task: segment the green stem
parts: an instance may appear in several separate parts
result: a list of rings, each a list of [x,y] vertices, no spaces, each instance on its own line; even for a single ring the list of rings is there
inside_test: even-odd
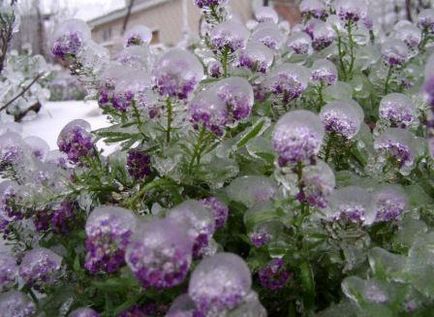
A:
[[[228,47],[225,47],[222,52],[222,59],[221,61],[223,69],[223,74],[225,78],[228,77],[228,62],[230,50]]]
[[[332,142],[333,142],[331,137],[329,136],[328,140],[327,141],[325,152],[325,156],[324,161],[327,163],[329,159],[331,151],[332,146]]]
[[[349,45],[350,59],[350,63],[348,71],[348,79],[352,79],[352,75],[354,67],[355,59],[354,50],[355,44],[352,32],[352,26],[353,26],[352,22],[348,22],[347,25],[347,29],[349,40]]]
[[[345,53],[342,48],[342,40],[341,35],[342,34],[338,33],[338,44],[337,42],[338,47],[339,63],[343,80],[345,81],[347,77],[346,73],[346,69],[344,61],[344,57]]]
[[[318,86],[318,91],[319,105],[317,111],[319,112],[323,106],[325,102],[324,101],[323,92],[324,86],[322,82],[321,81],[319,88]]]
[[[196,166],[200,165],[200,163],[202,152],[202,144],[204,141],[206,137],[206,127],[202,126],[199,133],[196,143],[194,147],[193,155],[189,165],[189,169],[190,173],[193,169],[196,164]]]
[[[166,102],[167,110],[167,123],[166,138],[166,142],[169,143],[170,143],[171,139],[171,135],[173,116],[173,106],[171,101],[170,98],[167,98]]]
[[[386,96],[389,92],[390,87],[389,87],[391,79],[392,79],[393,72],[393,68],[394,67],[390,66],[388,72],[385,83],[384,92],[384,93]]]

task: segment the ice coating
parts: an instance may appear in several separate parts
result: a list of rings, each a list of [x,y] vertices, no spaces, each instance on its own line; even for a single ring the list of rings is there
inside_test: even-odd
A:
[[[85,246],[87,252],[86,257],[85,268],[92,273],[105,272],[111,273],[116,271],[125,264],[124,255],[127,247],[131,239],[137,224],[136,218],[133,212],[122,208],[109,206],[102,206],[94,209],[89,216],[86,223],[86,242]]]
[[[0,252],[0,291],[3,292],[10,290],[17,282],[18,274],[18,267],[16,259],[10,254],[6,252]]]
[[[336,101],[326,104],[322,109],[320,113],[320,118],[324,125],[326,131],[330,133],[334,133],[343,137],[348,140],[349,140],[355,137],[359,131],[364,119],[364,114],[363,110],[358,103],[352,100],[346,101]]]
[[[311,54],[313,50],[312,47],[312,41],[311,37],[307,34],[303,32],[296,32],[289,35],[287,42],[287,47],[288,47],[290,51],[294,52],[296,54],[303,55],[307,55]]]
[[[417,23],[420,28],[425,31],[430,33],[434,33],[434,9],[425,9],[420,12],[417,19]]]
[[[413,101],[407,96],[403,94],[399,93],[393,93],[388,95],[384,96],[380,103],[379,108],[379,112],[380,118],[387,122],[393,127],[407,128],[413,124],[417,119],[417,110],[415,105]]]
[[[266,6],[260,6],[255,9],[254,13],[255,17],[258,22],[271,22],[277,24],[279,20],[278,14],[277,13],[272,7]]]
[[[65,60],[69,58],[73,58],[77,56],[83,48],[87,41],[89,41],[91,37],[91,33],[89,27],[84,21],[76,19],[72,19],[66,21],[59,26],[53,34],[51,48],[51,53],[56,57]]]
[[[314,62],[311,70],[312,76],[312,80],[317,83],[320,83],[326,86],[332,85],[336,83],[338,79],[338,73],[336,65],[332,62],[328,60],[324,59],[319,59]]]
[[[0,310],[4,316],[15,317],[31,317],[35,315],[37,310],[35,305],[31,299],[21,292],[13,290],[0,295]]]
[[[26,252],[20,265],[19,272],[20,277],[24,280],[25,284],[36,289],[41,290],[46,286],[52,286],[57,282],[61,274],[62,264],[62,257],[50,250],[45,248],[35,248]]]
[[[200,8],[209,9],[212,7],[225,5],[228,1],[229,0],[194,0],[195,5],[199,7]]]
[[[143,25],[136,25],[130,29],[125,33],[123,41],[125,47],[134,46],[140,46],[145,45],[143,46],[149,45],[152,39],[152,34],[151,30],[147,27]]]
[[[211,257],[202,260],[193,272],[190,279],[188,292],[194,302],[200,311],[205,314],[220,313],[234,308],[241,304],[246,295],[250,292],[252,284],[251,274],[247,265],[242,258],[237,255],[229,253],[219,253]]]
[[[273,50],[279,50],[283,45],[286,38],[277,25],[274,23],[267,22],[269,23],[261,23],[253,32],[250,38],[251,41],[261,43]]]
[[[146,72],[138,70],[126,70],[116,79],[118,80],[114,83],[114,87],[112,99],[112,104],[114,108],[122,112],[128,111],[132,109],[134,105],[139,108],[144,108],[138,102],[141,94],[148,88],[150,87],[150,80],[148,75]]]
[[[201,202],[193,200],[188,200],[176,206],[169,211],[168,218],[174,222],[184,227],[187,231],[189,237],[193,243],[193,255],[196,257],[201,255],[208,244],[215,230],[215,221],[212,212],[201,203]]]
[[[365,225],[370,225],[376,220],[376,211],[372,194],[366,189],[356,186],[348,186],[336,190],[330,195],[329,202],[329,206],[325,209],[325,213],[329,220],[335,220],[339,219],[355,223],[359,223]]]
[[[90,308],[84,307],[86,308],[80,308],[76,309],[69,314],[68,317],[99,317],[100,315],[94,310]]]
[[[277,191],[277,185],[274,181],[267,177],[263,176],[256,176],[252,175],[250,176],[245,176],[239,177],[232,181],[230,185],[226,189],[227,194],[232,200],[240,202],[249,207],[266,202],[272,199],[275,195]]]
[[[141,224],[127,250],[125,257],[127,264],[143,287],[160,289],[173,287],[183,282],[188,272],[192,259],[192,241],[186,232],[185,228],[172,220],[164,219]]]
[[[383,59],[388,66],[393,67],[399,67],[406,63],[410,57],[410,53],[408,48],[406,44],[402,41],[393,39],[388,39],[381,47],[381,52]]]
[[[375,205],[377,212],[376,221],[379,222],[391,221],[399,219],[399,218],[406,209],[408,204],[408,199],[406,194],[402,187],[398,185],[392,184],[388,184],[378,187],[374,192],[374,197]]]
[[[149,48],[141,46],[132,46],[125,48],[121,51],[117,57],[117,61],[123,65],[136,69],[140,69],[144,71],[148,70],[150,62],[150,55]]]
[[[164,53],[156,63],[152,72],[152,79],[154,87],[159,94],[164,97],[171,97],[181,99],[188,99],[192,92],[194,91],[204,75],[204,70],[202,65],[196,56],[186,50],[175,48]]]
[[[267,312],[259,300],[257,292],[251,291],[244,299],[243,303],[233,310],[228,313],[228,317],[267,317]]]
[[[312,45],[315,50],[319,51],[328,47],[333,43],[336,38],[336,33],[333,27],[330,23],[321,21],[317,21],[313,26],[312,35]]]
[[[242,24],[234,20],[229,20],[219,24],[212,29],[210,36],[212,46],[216,49],[221,50],[228,50],[229,52],[233,52],[241,48],[244,48],[250,35],[250,33],[246,27]]]
[[[166,315],[166,317],[200,317],[199,313],[197,311],[195,303],[193,301],[188,294],[182,294],[176,298],[170,307]]]
[[[319,19],[324,18],[327,16],[327,9],[324,3],[320,0],[303,0],[300,4],[299,8],[302,15],[307,18],[311,17]]]
[[[59,150],[67,154],[69,160],[74,163],[78,163],[82,158],[90,155],[93,153],[94,145],[94,141],[93,136],[90,131],[91,129],[90,124],[86,121],[81,119],[77,119],[72,121],[65,126],[61,131],[57,140],[57,144],[59,148]]]
[[[9,132],[9,131],[0,136],[0,171],[2,171],[9,167],[17,166],[19,164],[23,161],[27,152],[25,148],[25,145],[20,135],[14,132]]]
[[[279,258],[274,258],[276,259],[271,260],[267,265],[261,268],[258,273],[259,279],[262,287],[272,290],[277,290],[283,288],[287,283],[289,279],[290,275],[289,271],[286,268],[286,264],[284,260]]]
[[[227,220],[229,213],[229,209],[221,200],[216,197],[211,196],[201,200],[202,204],[207,208],[210,209],[213,215],[215,223],[215,228],[216,230],[224,227],[225,224]]]
[[[30,136],[23,139],[24,143],[28,146],[30,150],[32,155],[39,160],[44,161],[47,156],[50,149],[48,143],[44,140],[43,139],[36,136]]]
[[[239,49],[237,56],[237,66],[243,68],[249,69],[254,72],[258,72],[265,73],[269,70],[272,64],[274,59],[274,55],[272,50],[263,44],[254,42],[249,42],[245,49]]]
[[[337,16],[342,20],[348,22],[356,22],[366,17],[368,13],[368,4],[363,0],[337,0],[334,4],[336,11]]]
[[[280,166],[284,166],[290,164],[295,164],[299,162],[309,162],[317,156],[321,148],[324,136],[324,128],[319,116],[310,111],[302,110],[296,110],[285,114],[277,123],[272,138],[274,150],[279,156],[278,161]]]
[[[411,49],[417,49],[422,40],[422,34],[420,29],[414,25],[412,24],[409,24],[401,26],[400,27],[396,29],[394,37],[398,40],[402,40]]]

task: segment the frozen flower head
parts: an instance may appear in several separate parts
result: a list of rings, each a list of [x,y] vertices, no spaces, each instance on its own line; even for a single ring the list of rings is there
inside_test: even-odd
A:
[[[35,305],[31,299],[21,292],[13,290],[0,295],[0,310],[4,316],[13,317],[31,317],[35,316],[37,310]]]
[[[100,316],[95,310],[85,307],[87,308],[80,308],[76,309],[69,314],[68,317],[98,317]]]
[[[200,8],[209,9],[213,7],[221,6],[227,3],[228,0],[194,0],[195,5],[199,7]]]
[[[318,19],[325,18],[328,14],[326,5],[320,0],[303,0],[300,4],[300,11],[303,17],[310,18],[314,18]]]
[[[143,25],[136,25],[127,31],[125,35],[123,40],[124,44],[125,47],[136,46],[144,46],[149,45],[152,39],[152,34],[151,30],[147,27]]]
[[[0,292],[4,292],[11,289],[17,282],[18,274],[18,266],[15,257],[6,252],[0,252]]]
[[[127,154],[127,169],[130,176],[137,180],[140,180],[151,174],[151,167],[150,169],[151,160],[150,156],[143,150],[137,148],[135,149],[130,149]]]
[[[319,208],[325,208],[328,203],[328,198],[330,194],[331,194],[335,187],[335,176],[329,165],[324,162],[320,160],[317,160],[315,165],[308,166],[303,169],[302,182],[302,191],[298,193],[297,197],[301,202],[305,202],[312,206]]]
[[[251,274],[247,265],[242,258],[237,255],[229,253],[218,253],[212,257],[206,258],[200,262],[192,274],[190,280],[188,293],[198,308],[203,314],[212,316],[214,314],[221,313],[233,309],[241,304],[246,295],[250,292],[252,284]]]
[[[266,85],[268,89],[272,94],[277,95],[282,97],[284,102],[288,102],[301,96],[307,88],[309,83],[310,75],[308,69],[303,66],[298,65],[294,64],[285,63],[275,68],[274,71],[269,74],[266,79]]]
[[[420,28],[424,31],[430,33],[434,33],[434,9],[426,9],[421,11],[417,19],[417,23]]]
[[[326,48],[332,44],[336,38],[336,33],[331,24],[327,22],[318,21],[318,22],[313,25],[312,36],[312,45],[315,50],[319,51]]]
[[[152,78],[155,89],[161,96],[182,99],[188,99],[192,92],[194,91],[204,75],[204,70],[202,65],[196,56],[185,50],[176,48],[168,51],[162,56],[154,66],[152,74]]]
[[[33,157],[43,162],[46,158],[50,149],[48,143],[44,140],[43,139],[36,136],[30,136],[23,139],[24,143],[28,146]]]
[[[256,248],[260,248],[268,244],[275,239],[281,229],[281,224],[276,222],[264,222],[266,223],[261,223],[254,226],[254,227],[249,234],[249,239],[252,245]],[[249,210],[249,213],[254,213],[261,212],[263,206],[259,206]]]
[[[380,222],[383,221],[383,222],[392,221],[398,219],[406,209],[408,204],[408,199],[404,190],[398,185],[392,185],[388,184],[377,188],[374,192],[374,199],[376,210],[377,210],[376,221]]]
[[[307,34],[303,32],[296,32],[291,34],[288,38],[287,45],[288,49],[292,52],[299,55],[308,55],[312,53],[312,41],[311,37]]]
[[[322,145],[324,136],[324,127],[319,117],[315,114],[309,111],[303,110],[298,110],[296,111],[292,111],[286,114],[277,122],[272,139],[274,149],[278,156],[278,162],[281,167],[291,164],[289,165],[300,163],[310,163],[318,155]]]
[[[184,294],[179,296],[175,299],[166,315],[166,317],[203,317],[203,314],[201,314],[197,311],[195,303],[193,301],[188,294]]]
[[[270,68],[273,62],[274,58],[274,54],[272,50],[263,44],[254,42],[249,42],[245,49],[238,50],[237,59],[237,66],[241,68],[249,69],[253,72],[257,72],[266,73]]]
[[[326,104],[321,110],[320,115],[321,120],[327,132],[336,134],[348,140],[349,140],[355,137],[359,131],[364,119],[364,114],[363,110],[357,102],[351,100],[337,101]]]
[[[78,119],[72,121],[65,126],[60,133],[57,142],[60,151],[67,154],[69,160],[74,163],[78,163],[82,158],[90,156],[94,153],[94,139],[90,131],[91,129],[90,124],[84,120]]]
[[[403,25],[396,29],[394,37],[398,40],[400,40],[404,42],[411,49],[417,49],[422,40],[422,34],[420,29],[414,25],[412,24],[405,24],[407,25]]]
[[[286,267],[285,260],[277,258],[270,261],[266,266],[261,268],[258,273],[260,284],[265,288],[271,290],[277,290],[283,288],[287,283],[290,277],[290,274]]]
[[[336,12],[337,16],[342,20],[346,22],[356,22],[363,19],[367,16],[368,12],[368,4],[363,0],[337,0],[334,5]]]
[[[173,287],[183,282],[188,272],[192,259],[192,241],[188,235],[184,227],[169,219],[163,220],[154,220],[148,223],[144,223],[138,228],[137,233],[128,248],[126,253],[125,258],[129,267],[137,278],[145,288],[152,288],[160,289]]]
[[[372,195],[365,189],[357,186],[349,186],[334,191],[329,198],[329,206],[326,208],[325,213],[330,220],[341,220],[353,223],[359,223],[365,225],[370,225],[375,221],[376,213]]]
[[[120,65],[117,63],[113,63],[108,65],[106,70],[102,73],[98,89],[98,105],[103,108],[111,105],[116,85],[119,81],[130,68],[126,68],[124,65]]]
[[[379,153],[383,160],[391,160],[403,171],[411,170],[415,162],[416,157],[419,154],[418,141],[414,135],[407,130],[398,128],[387,128],[384,133],[375,139],[374,147]]]
[[[87,25],[84,21],[76,19],[72,19],[65,22],[57,28],[53,36],[51,48],[51,53],[56,57],[60,59],[66,61],[75,58],[83,49],[86,44],[91,38],[91,34],[89,29]]]
[[[45,248],[35,248],[26,252],[20,265],[19,272],[20,277],[24,280],[25,284],[38,290],[42,290],[46,286],[52,286],[57,282],[62,274],[62,257],[50,250]]]
[[[16,203],[20,198],[20,193],[22,190],[17,183],[10,181],[4,181],[0,183],[0,232],[2,232],[6,235],[8,232],[8,228],[9,224],[15,221],[23,219],[24,215],[23,210],[17,207]]]
[[[383,44],[381,48],[381,52],[384,62],[390,67],[399,67],[405,64],[408,60],[410,56],[409,50],[406,44],[399,40],[389,39]]]
[[[272,180],[265,176],[261,176],[251,175],[249,176],[245,176],[239,177],[232,181],[230,185],[226,189],[227,194],[231,200],[243,203],[245,205],[248,207],[252,207],[259,204],[265,203],[271,200],[275,197],[277,190],[277,184]]]
[[[324,59],[319,59],[314,62],[311,70],[312,76],[312,80],[316,83],[321,84],[325,86],[329,86],[335,84],[338,79],[338,72],[336,67],[334,63],[328,60]]]
[[[132,68],[133,69],[145,71],[148,70],[150,61],[150,52],[148,47],[138,46],[131,46],[123,49],[118,55],[116,60],[121,64]]]
[[[254,14],[257,21],[261,23],[265,22],[269,22],[277,24],[279,20],[278,14],[277,13],[272,7],[266,6],[260,6],[255,9],[255,10]]]
[[[24,160],[26,151],[25,146],[21,137],[19,134],[12,132],[7,132],[0,136],[0,172],[8,168],[13,167],[18,165]]]
[[[94,209],[89,216],[86,223],[86,242],[85,246],[87,252],[86,257],[85,268],[92,273],[105,272],[112,273],[116,271],[125,264],[124,256],[127,247],[131,239],[136,226],[137,221],[134,213],[128,210],[121,208],[109,206],[102,206]]]
[[[212,212],[214,218],[215,224],[215,228],[216,230],[224,227],[225,224],[228,218],[229,210],[228,208],[222,201],[215,197],[209,197],[202,200],[201,199],[202,204]]]
[[[216,60],[213,60],[209,62],[207,66],[207,70],[209,75],[214,78],[218,78],[222,76],[224,71],[221,62],[220,62]]]
[[[232,52],[245,47],[250,34],[248,30],[244,25],[239,22],[233,20],[229,20],[216,25],[212,30],[210,36],[211,44],[216,50]]]
[[[279,50],[283,45],[286,38],[284,34],[280,30],[278,26],[274,23],[267,22],[269,23],[263,23],[259,24],[255,31],[251,34],[251,41],[261,43],[273,50]]]
[[[131,110],[134,106],[138,108],[143,108],[139,103],[139,96],[148,88],[150,88],[150,80],[148,75],[146,72],[139,70],[126,70],[119,77],[115,85],[113,93],[112,102],[112,106],[117,110],[121,112],[125,112]]]
[[[386,96],[381,100],[379,108],[379,115],[381,119],[389,124],[390,126],[395,127],[406,128],[412,125],[417,119],[417,110],[415,105],[411,99],[405,95],[400,93],[393,93]]]
[[[174,222],[184,227],[191,241],[193,241],[193,255],[197,257],[201,256],[208,245],[211,238],[215,231],[215,220],[212,211],[203,205],[200,201],[188,200],[173,208],[169,211],[168,218]]]

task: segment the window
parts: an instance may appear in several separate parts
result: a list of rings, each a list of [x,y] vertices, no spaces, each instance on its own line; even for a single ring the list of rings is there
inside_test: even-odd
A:
[[[110,41],[112,37],[112,28],[110,27],[107,28],[102,30],[102,38],[104,42]]]
[[[154,30],[153,32],[152,30],[152,35],[151,44],[156,44],[160,43],[159,32],[158,30]]]

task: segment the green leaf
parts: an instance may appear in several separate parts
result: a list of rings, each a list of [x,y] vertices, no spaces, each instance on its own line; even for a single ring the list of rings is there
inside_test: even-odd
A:
[[[251,140],[257,136],[261,134],[269,127],[271,123],[270,119],[266,118],[261,118],[263,119],[258,120],[255,124],[246,131],[241,138],[236,144],[238,149],[239,149],[244,146]]]

